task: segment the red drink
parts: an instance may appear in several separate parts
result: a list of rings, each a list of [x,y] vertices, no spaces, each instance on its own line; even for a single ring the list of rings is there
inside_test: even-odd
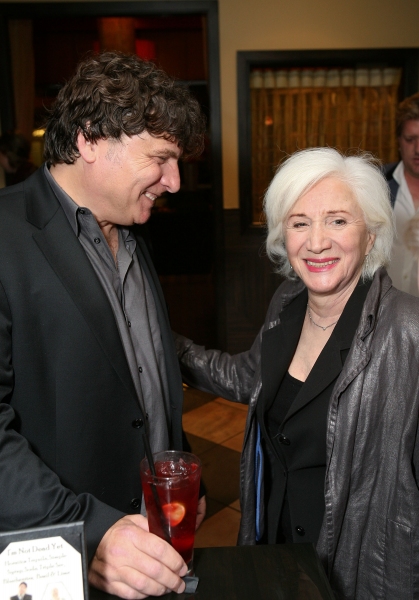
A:
[[[151,474],[147,459],[142,460],[140,470],[150,532],[166,540],[169,536],[172,545],[181,555],[187,564],[191,566],[193,555],[193,550],[201,468],[200,460],[192,454],[184,452],[169,451],[159,453],[154,455],[156,477]]]

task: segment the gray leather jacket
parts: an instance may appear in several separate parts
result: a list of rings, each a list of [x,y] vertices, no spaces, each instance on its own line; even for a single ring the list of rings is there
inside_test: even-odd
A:
[[[419,445],[417,441],[419,409],[419,299],[394,289],[385,269],[380,269],[376,274],[366,299],[357,331],[343,369],[337,381],[330,400],[327,435],[327,466],[325,482],[325,516],[317,548],[337,597],[346,600],[396,600],[419,599]],[[214,350],[207,350],[180,336],[176,336],[177,350],[185,380],[197,387],[249,405],[241,463],[241,497],[242,519],[239,537],[239,544],[255,544],[255,440],[257,428],[255,410],[261,387],[260,368],[260,345],[262,331],[278,324],[282,310],[303,288],[303,284],[287,281],[280,286],[272,299],[264,325],[250,350],[234,356]]]

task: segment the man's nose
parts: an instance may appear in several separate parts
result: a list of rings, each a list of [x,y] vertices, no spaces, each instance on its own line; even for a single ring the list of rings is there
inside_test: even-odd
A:
[[[173,162],[168,161],[164,166],[161,182],[171,194],[179,191],[180,187],[180,176],[179,169],[177,161]]]

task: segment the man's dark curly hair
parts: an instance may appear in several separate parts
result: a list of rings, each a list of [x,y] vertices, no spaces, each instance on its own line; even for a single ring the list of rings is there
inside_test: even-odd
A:
[[[73,164],[80,155],[77,145],[77,137],[80,130],[88,142],[111,138],[119,140],[124,133],[130,137],[146,131],[151,135],[176,142],[183,151],[183,156],[197,156],[202,152],[204,143],[205,121],[198,102],[192,97],[187,89],[154,65],[135,56],[114,52],[105,52],[83,60],[78,66],[75,74],[60,91],[52,108],[46,125],[44,155],[46,161],[52,165],[60,163]]]

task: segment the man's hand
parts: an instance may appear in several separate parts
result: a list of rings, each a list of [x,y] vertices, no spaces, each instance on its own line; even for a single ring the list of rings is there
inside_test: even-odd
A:
[[[91,562],[89,570],[89,583],[102,590],[128,600],[142,599],[150,595],[159,596],[172,591],[182,593],[185,586],[184,582],[179,578],[187,572],[186,565],[180,555],[166,542],[153,534],[149,533],[147,520],[142,515],[128,515],[116,522],[104,535]]]
[[[201,524],[205,516],[206,512],[206,500],[205,495],[198,499],[198,504],[196,521],[196,525],[195,529],[197,530]]]

